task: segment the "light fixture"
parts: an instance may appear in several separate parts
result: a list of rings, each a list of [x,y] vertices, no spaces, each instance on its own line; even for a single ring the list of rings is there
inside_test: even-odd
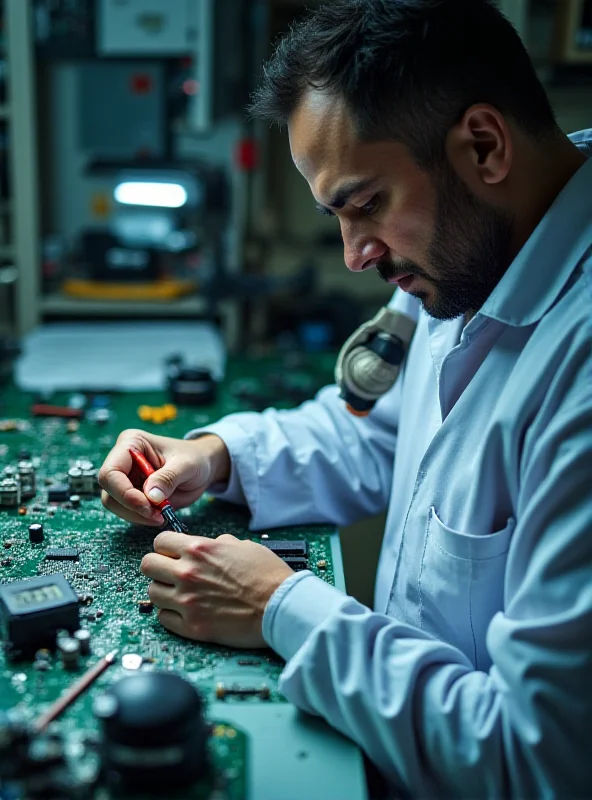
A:
[[[114,191],[115,200],[122,205],[144,206],[166,208],[180,208],[185,205],[188,199],[188,192],[180,183],[131,181],[125,181],[118,184]]]

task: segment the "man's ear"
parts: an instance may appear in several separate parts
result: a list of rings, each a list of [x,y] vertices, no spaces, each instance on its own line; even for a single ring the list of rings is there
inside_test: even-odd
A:
[[[513,155],[512,139],[509,127],[503,115],[491,105],[479,104],[470,107],[459,122],[449,130],[446,142],[446,151],[450,163],[461,179],[478,193],[479,186],[494,186],[504,181],[510,171]]]

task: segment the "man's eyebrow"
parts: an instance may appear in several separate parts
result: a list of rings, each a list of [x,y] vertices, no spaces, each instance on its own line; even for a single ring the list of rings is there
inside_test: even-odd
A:
[[[346,182],[340,187],[328,201],[327,205],[333,208],[340,209],[344,207],[351,197],[365,190],[377,182],[373,177],[372,179],[357,179]]]

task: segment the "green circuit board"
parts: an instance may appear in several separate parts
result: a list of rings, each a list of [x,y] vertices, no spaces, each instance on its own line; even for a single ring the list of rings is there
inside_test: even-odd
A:
[[[165,631],[147,602],[148,580],[138,571],[143,555],[151,550],[156,529],[132,527],[105,511],[97,494],[81,496],[75,505],[69,499],[52,503],[47,496],[53,486],[68,483],[68,469],[81,460],[91,461],[97,469],[121,430],[136,426],[164,435],[181,436],[191,428],[204,426],[225,414],[266,404],[281,383],[293,387],[293,394],[272,404],[286,408],[314,392],[328,381],[335,357],[324,355],[287,371],[282,361],[266,359],[231,364],[214,406],[178,409],[177,419],[158,425],[140,421],[136,410],[143,405],[158,406],[170,401],[163,393],[101,396],[101,407],[109,410],[108,418],[97,422],[89,415],[73,426],[66,419],[33,417],[28,413],[34,398],[9,387],[0,393],[0,421],[15,420],[15,429],[0,431],[0,470],[16,465],[25,454],[35,464],[36,496],[22,501],[19,508],[0,508],[0,584],[56,573],[63,574],[79,597],[80,626],[91,634],[91,655],[81,657],[75,669],[65,667],[53,653],[42,672],[31,658],[13,661],[0,649],[0,710],[14,709],[25,721],[33,721],[97,660],[116,647],[118,659],[53,725],[67,740],[79,768],[91,770],[96,760],[99,725],[92,712],[93,701],[107,686],[133,671],[125,667],[122,658],[131,654],[141,657],[141,670],[172,671],[189,680],[200,692],[208,710],[213,700],[249,704],[286,702],[277,689],[283,663],[270,651],[241,651],[186,640]],[[249,533],[247,510],[207,498],[178,513],[192,534],[215,537],[225,532],[259,541],[263,537],[308,541],[308,567],[325,581],[334,582],[330,542],[332,527],[314,526]],[[178,797],[222,800],[244,798],[249,743],[247,734],[206,710],[211,729],[208,747],[212,773],[190,792],[185,791]],[[32,544],[27,530],[32,523],[42,523],[44,541]],[[42,400],[64,406],[72,399],[68,394],[58,394]],[[48,548],[61,548],[69,557],[47,559]],[[96,797],[110,798],[112,794],[99,792]],[[86,397],[91,409],[96,398]]]

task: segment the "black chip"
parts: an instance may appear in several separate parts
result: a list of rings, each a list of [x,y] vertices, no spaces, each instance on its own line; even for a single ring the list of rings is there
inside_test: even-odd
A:
[[[305,558],[293,557],[284,557],[282,560],[296,572],[308,569],[308,563]]]
[[[47,560],[69,560],[73,561],[79,559],[79,550],[75,548],[63,548],[51,547],[46,549],[44,558]]]
[[[67,484],[54,484],[48,487],[48,502],[61,502],[69,500],[70,493],[69,488]]]
[[[308,552],[308,543],[303,540],[290,541],[278,540],[262,540],[261,544],[272,550],[275,554],[281,557],[288,556],[293,556],[306,559]]]

